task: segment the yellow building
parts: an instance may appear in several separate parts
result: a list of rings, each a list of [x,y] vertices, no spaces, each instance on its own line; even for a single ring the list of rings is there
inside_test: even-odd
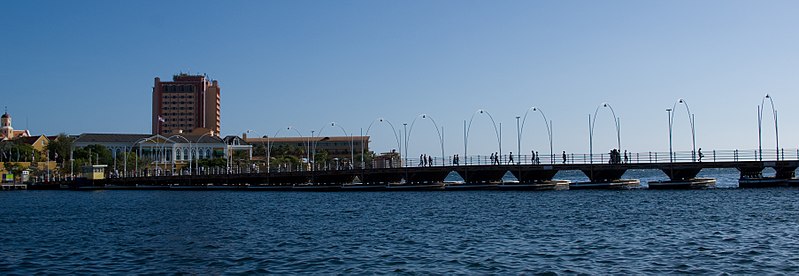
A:
[[[45,153],[47,149],[46,148],[50,141],[45,135],[41,135],[39,136],[25,137],[21,137],[14,139],[20,141],[25,144],[31,145],[34,149],[40,152]]]
[[[105,170],[107,166],[108,165],[92,165],[90,166],[86,166],[82,167],[82,177],[87,179],[90,180],[100,180],[105,179]]]

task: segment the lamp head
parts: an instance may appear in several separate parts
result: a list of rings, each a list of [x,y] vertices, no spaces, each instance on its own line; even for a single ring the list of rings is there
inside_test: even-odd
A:
[[[538,111],[537,107],[533,107],[532,110],[534,111]]]
[[[331,122],[331,126],[335,126],[335,122]]]
[[[766,93],[765,98],[770,98],[770,96],[771,95],[767,94]]]
[[[478,110],[480,114],[481,112],[481,114],[484,113],[484,110],[480,109]]]
[[[428,116],[426,114],[422,114],[422,118],[424,119]]]
[[[667,112],[671,112],[673,110],[671,108],[667,108],[666,110]]]
[[[602,106],[604,107],[608,107],[608,104],[607,103],[603,103]]]
[[[684,102],[684,101],[681,97],[678,101],[678,103],[679,103],[683,104]]]

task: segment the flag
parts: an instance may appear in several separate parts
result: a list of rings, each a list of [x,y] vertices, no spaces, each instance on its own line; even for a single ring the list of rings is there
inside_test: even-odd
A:
[[[158,117],[159,122],[165,122],[165,119],[163,117],[159,116]]]

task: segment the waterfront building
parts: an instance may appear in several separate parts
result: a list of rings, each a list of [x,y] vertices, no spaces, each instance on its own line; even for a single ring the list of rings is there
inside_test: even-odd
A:
[[[199,135],[209,133],[218,137],[221,128],[220,117],[220,88],[217,80],[210,80],[204,75],[191,75],[183,73],[173,76],[172,81],[161,81],[160,77],[155,78],[152,96],[152,134],[170,135],[181,133],[190,133]]]
[[[19,137],[29,137],[31,133],[27,130],[15,130],[12,126],[12,119],[10,115],[6,110],[3,115],[0,116],[0,140],[12,140]]]
[[[192,134],[179,134],[168,136],[144,134],[118,134],[86,133],[78,136],[73,143],[73,148],[84,147],[91,145],[102,145],[110,150],[113,158],[121,156],[126,152],[135,153],[141,158],[160,164],[170,164],[179,167],[186,166],[190,160],[195,161],[200,159],[225,158],[228,148],[224,141],[217,136],[205,134],[200,135]]]

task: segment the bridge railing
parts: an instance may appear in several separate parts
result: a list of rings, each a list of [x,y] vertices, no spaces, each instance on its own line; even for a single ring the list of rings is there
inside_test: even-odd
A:
[[[724,162],[757,161],[799,160],[799,149],[765,149],[761,150],[753,149],[741,150],[734,149],[730,150],[713,150],[692,151],[673,151],[670,159],[669,152],[620,152],[617,163],[643,163],[696,162]],[[490,155],[481,155],[459,156],[459,160],[454,159],[454,156],[449,156],[444,161],[440,156],[432,158],[432,163],[418,158],[408,158],[406,163],[401,165],[406,167],[484,165],[511,165],[515,164],[522,165],[538,164],[542,165],[553,164],[604,164],[611,163],[611,153],[596,153],[592,155],[587,153],[566,153],[564,160],[563,153],[552,155],[548,154],[534,154],[514,155],[504,154],[495,159]]]
[[[537,164],[541,165],[560,164],[610,164],[611,153],[596,153],[592,155],[585,153],[566,153],[564,158],[563,153],[551,155],[538,153],[535,157],[531,154],[513,155],[513,162],[510,155],[506,154],[494,159],[489,155],[460,156],[458,161],[451,155],[443,159],[439,156],[433,157],[431,163],[428,157],[426,163],[419,158],[408,158],[385,167],[420,167],[424,166],[437,167],[441,166],[496,165],[526,165]],[[671,158],[668,152],[620,152],[618,162],[634,164],[641,163],[698,162],[733,162],[758,161],[799,160],[799,149],[766,149],[760,150],[754,149],[734,150],[703,150],[701,156],[698,152],[688,151],[673,151]],[[162,168],[155,169],[150,168],[136,174],[131,173],[127,174],[132,176],[195,175],[217,175],[263,173],[265,169],[243,166],[235,166],[230,168],[218,167],[204,167],[194,168],[192,172],[179,170],[174,173],[156,172]],[[348,166],[338,166],[313,169],[305,164],[270,168],[272,172],[287,172],[345,170],[354,169]]]

